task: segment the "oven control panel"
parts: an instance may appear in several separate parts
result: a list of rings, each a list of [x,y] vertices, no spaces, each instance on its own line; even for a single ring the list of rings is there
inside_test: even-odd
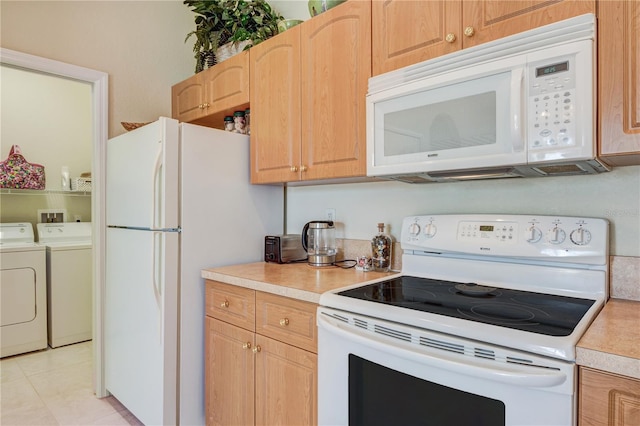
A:
[[[558,216],[516,215],[482,215],[422,215],[406,217],[403,222],[401,244],[404,252],[444,252],[464,254],[509,257],[518,257],[576,263],[607,262],[609,222],[605,219]]]

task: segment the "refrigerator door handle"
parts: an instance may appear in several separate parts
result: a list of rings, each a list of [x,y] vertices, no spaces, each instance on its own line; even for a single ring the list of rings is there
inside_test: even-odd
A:
[[[163,187],[162,183],[163,153],[161,150],[156,158],[153,174],[153,195],[152,218],[152,228],[161,228],[165,225],[162,222],[163,218],[161,217],[162,211],[162,201]]]
[[[159,313],[159,320],[160,324],[159,331],[161,344],[163,341],[164,331],[164,327],[162,303],[162,289],[163,273],[162,269],[163,249],[163,232],[154,232],[153,243],[153,275],[152,284],[155,298]]]

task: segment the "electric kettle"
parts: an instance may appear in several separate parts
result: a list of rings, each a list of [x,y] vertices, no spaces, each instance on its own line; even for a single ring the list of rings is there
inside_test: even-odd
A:
[[[335,240],[335,230],[333,221],[311,221],[304,225],[302,232],[302,244],[303,248],[307,253],[307,258],[309,265],[316,266],[330,266],[334,264],[337,251]]]

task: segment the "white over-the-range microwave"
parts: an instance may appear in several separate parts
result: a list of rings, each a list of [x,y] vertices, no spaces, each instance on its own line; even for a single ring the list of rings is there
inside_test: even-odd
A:
[[[608,171],[608,167],[598,160],[595,134],[596,120],[595,46],[596,26],[594,14],[587,14],[423,62],[370,78],[367,99],[367,175],[415,183],[470,179],[593,174]]]

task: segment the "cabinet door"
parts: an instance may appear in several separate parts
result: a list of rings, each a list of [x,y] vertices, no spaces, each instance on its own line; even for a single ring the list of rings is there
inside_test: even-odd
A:
[[[252,351],[254,342],[254,333],[206,316],[205,363],[205,399],[206,421],[207,425],[254,425],[254,364],[255,356]]]
[[[579,426],[597,426],[606,425],[625,426],[640,425],[640,380],[615,375],[584,368],[580,368],[579,386]]]
[[[202,116],[192,122],[198,124],[221,129],[224,129],[224,116],[231,115],[237,110],[245,110],[249,105],[249,51],[244,51],[200,73],[205,87],[205,96]]]
[[[368,79],[371,75],[371,3],[362,1],[347,1],[305,22],[301,27],[302,67],[302,163],[302,180],[360,176],[366,175],[365,97],[367,92]]]
[[[202,77],[202,73],[199,73],[173,86],[172,87],[172,118],[176,119],[182,122],[190,122],[203,116],[203,106],[205,102],[205,86]]]
[[[599,134],[600,152],[606,162],[616,166],[640,164],[640,2],[628,1],[600,1],[599,6],[598,48],[599,100]]]
[[[255,384],[256,398],[255,425],[317,425],[317,355],[257,334],[256,344],[260,351],[256,353],[255,362]]]
[[[538,0],[475,0],[463,2],[463,17],[460,37],[464,38],[463,43],[464,48],[469,47],[511,35],[572,17],[587,13],[595,13],[595,0],[562,0],[558,1]]]
[[[300,25],[251,48],[250,62],[251,136],[251,183],[268,183],[294,181],[299,180],[300,148]]]
[[[462,0],[417,1],[413,0],[372,0],[372,30],[373,76],[459,50],[462,46],[462,39],[459,35],[462,10]],[[447,34],[457,35],[454,40],[447,41]]]

